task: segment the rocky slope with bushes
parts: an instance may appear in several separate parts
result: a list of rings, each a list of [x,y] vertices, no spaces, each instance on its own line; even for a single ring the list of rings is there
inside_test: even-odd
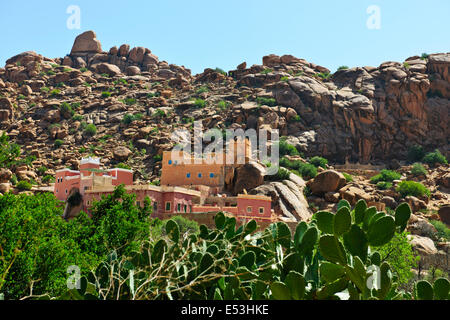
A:
[[[7,60],[5,67],[0,69],[0,130],[9,137],[10,142],[20,146],[18,160],[0,169],[0,193],[50,189],[55,170],[65,167],[77,169],[81,158],[91,155],[100,156],[105,166],[117,165],[134,169],[137,183],[157,183],[160,174],[162,153],[175,145],[170,136],[178,128],[193,132],[193,121],[202,121],[204,129],[278,129],[284,138],[280,143],[281,169],[276,177],[255,176],[250,180],[234,176],[232,190],[243,189],[236,182],[242,180],[249,193],[270,195],[274,200],[274,209],[281,220],[308,220],[318,210],[334,210],[339,200],[345,199],[354,205],[360,198],[381,210],[390,210],[406,200],[414,211],[409,227],[414,245],[424,258],[424,268],[435,265],[448,270],[450,175],[447,159],[450,154],[449,134],[450,86],[450,53],[425,54],[409,58],[404,62],[386,62],[377,67],[342,67],[333,74],[326,68],[289,55],[264,57],[261,65],[247,66],[245,62],[228,73],[219,68],[206,69],[202,74],[193,75],[189,69],[162,61],[147,48],[124,45],[104,51],[94,32],[88,31],[77,37],[69,54],[62,58],[48,58],[31,51],[19,54]],[[6,138],[2,138],[2,146],[6,146]]]

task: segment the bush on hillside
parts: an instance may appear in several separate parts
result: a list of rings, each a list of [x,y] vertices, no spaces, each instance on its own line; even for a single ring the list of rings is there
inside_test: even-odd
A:
[[[418,182],[410,181],[402,181],[397,188],[397,192],[399,192],[400,193],[402,197],[410,196],[419,197],[425,196],[430,197],[431,194],[429,190],[422,184]]]

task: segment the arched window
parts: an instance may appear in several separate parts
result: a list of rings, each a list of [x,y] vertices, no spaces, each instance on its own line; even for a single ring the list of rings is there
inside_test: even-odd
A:
[[[172,165],[173,161],[172,163],[172,160],[169,160],[168,163],[170,165]]]
[[[199,178],[202,178],[202,174],[200,172],[198,175]]]
[[[214,178],[214,173],[210,173],[210,178]]]
[[[188,178],[192,177],[191,176],[190,172],[189,174],[188,172],[186,176],[188,177],[186,178]]]

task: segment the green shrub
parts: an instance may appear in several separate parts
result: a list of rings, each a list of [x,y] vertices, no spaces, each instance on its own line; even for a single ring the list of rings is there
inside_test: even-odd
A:
[[[55,180],[54,176],[50,175],[46,175],[41,179],[42,183],[51,183],[55,182]]]
[[[379,173],[381,174],[376,175],[370,179],[371,183],[376,184],[381,181],[388,182],[393,182],[394,180],[398,180],[401,178],[401,174],[397,173],[397,172],[385,169],[384,169]]]
[[[327,72],[320,72],[322,73],[317,73],[316,76],[324,80],[327,80],[333,75]]]
[[[280,81],[288,82],[289,81],[289,77],[288,76],[284,76],[282,77],[281,77]]]
[[[138,114],[130,115],[132,114],[127,114],[123,117],[122,122],[123,123],[128,125],[135,121],[141,120],[143,117],[143,115],[139,113]]]
[[[277,103],[275,99],[273,98],[257,97],[257,103],[260,105],[265,105],[273,107],[277,105]]]
[[[423,60],[425,60],[429,58],[429,54],[425,53],[422,53],[421,58]]]
[[[290,176],[290,171],[283,168],[278,168],[278,170],[276,174],[270,176],[266,176],[266,180],[271,181],[277,181],[288,180]]]
[[[75,102],[71,103],[71,105],[72,109],[76,110],[80,108],[81,104],[80,102]]]
[[[48,169],[47,167],[43,166],[39,167],[37,170],[38,174],[42,176],[42,175],[46,174],[45,173]]]
[[[411,173],[415,176],[426,176],[427,174],[427,172],[423,165],[420,163],[415,163],[412,168],[411,171]]]
[[[152,116],[155,117],[161,118],[166,116],[166,114],[163,110],[159,109],[155,111]],[[155,129],[157,129],[156,127]]]
[[[85,67],[81,67],[83,68],[80,68],[80,71],[83,73],[89,70]]]
[[[194,105],[196,106],[194,107],[201,108],[205,108],[206,106],[206,101],[202,99],[196,99]]]
[[[298,115],[294,115],[296,116],[292,117],[290,121],[293,122],[299,122],[301,121],[301,117]]]
[[[21,191],[28,191],[32,189],[32,184],[26,181],[22,180],[17,183],[16,188]]]
[[[107,91],[103,91],[105,92],[102,92],[101,97],[103,98],[107,98],[111,97],[111,92]]]
[[[47,72],[47,75],[51,76],[57,74],[53,71],[51,70]]]
[[[122,102],[127,105],[129,106],[133,105],[137,103],[137,100],[134,98],[125,98],[127,99],[123,99]]]
[[[409,242],[407,232],[398,233],[396,232],[392,240],[388,243],[377,249],[381,256],[381,261],[387,261],[391,266],[393,271],[398,278],[398,283],[401,285],[407,285],[414,277],[413,269],[417,268],[420,257],[414,253],[412,246]]]
[[[219,73],[225,76],[229,75],[227,73],[227,72],[222,69],[217,67],[216,69],[215,67],[215,72]]]
[[[305,163],[303,163],[299,166],[298,171],[305,180],[309,180],[317,176],[317,169],[314,165]]]
[[[378,189],[383,190],[391,189],[393,185],[391,182],[381,181],[376,184],[376,185]]]
[[[408,150],[408,160],[412,162],[414,162],[421,161],[425,155],[425,152],[422,146],[418,145],[412,145]]]
[[[309,164],[310,163],[317,167],[321,167],[325,169],[326,169],[326,165],[328,164],[328,160],[322,157],[316,156],[309,160]]]
[[[409,69],[410,68],[410,64],[408,62],[404,62],[403,65],[406,69]]]
[[[446,242],[450,241],[450,228],[448,228],[446,224],[440,221],[436,220],[431,220],[430,223],[436,228],[438,237],[441,238],[445,239]]]
[[[21,94],[19,94],[17,98],[17,100],[23,100],[27,98],[23,95]]]
[[[78,115],[74,115],[72,118],[73,121],[82,121],[83,119],[83,117],[82,116],[77,114]]]
[[[341,66],[336,70],[340,71],[341,70],[346,70],[350,68],[347,66]]]
[[[72,116],[76,113],[75,112],[72,108],[67,102],[63,102],[60,106],[60,112],[63,114],[70,114],[70,116]]]
[[[97,129],[95,125],[93,124],[88,124],[84,129],[84,134],[91,137],[96,135],[95,134],[97,133]]]
[[[154,157],[153,155],[153,159],[155,162],[159,162],[162,161],[162,156],[160,155],[155,155]]]
[[[64,141],[60,139],[58,139],[54,141],[54,146],[57,148],[61,147],[64,143]]]
[[[431,152],[425,155],[424,159],[423,157],[423,162],[429,164],[430,166],[434,166],[437,164],[448,164],[448,162],[445,156],[441,154],[439,150],[435,150],[435,152]]]
[[[352,182],[353,180],[353,176],[350,174],[343,172],[342,173],[346,179],[347,182]]]
[[[41,90],[41,92],[47,93],[51,90],[47,87],[43,87],[39,90]]]
[[[200,87],[200,88],[196,90],[196,94],[199,95],[206,92],[210,92],[209,91],[208,87],[204,86]]]
[[[402,197],[410,196],[421,197],[425,195],[430,198],[430,191],[422,184],[418,182],[410,181],[402,181],[397,188],[397,192],[399,192],[400,193]]]
[[[18,181],[16,174],[12,174],[10,181],[12,185],[15,185],[13,186],[17,185]]]
[[[124,163],[120,163],[117,165],[117,169],[118,168],[124,169],[131,170],[131,167],[128,165]]]
[[[264,69],[261,73],[261,74],[265,74],[266,75],[272,72],[273,72],[273,70],[269,68]]]
[[[218,109],[222,110],[226,110],[228,108],[228,104],[230,104],[226,101],[223,100],[219,102],[218,103],[217,105]]]
[[[62,92],[58,89],[53,89],[50,93],[51,96],[56,96],[60,94]]]
[[[279,154],[281,157],[287,155],[294,156],[298,156],[299,154],[298,150],[292,145],[287,142],[286,138],[281,138],[278,144],[279,148]]]

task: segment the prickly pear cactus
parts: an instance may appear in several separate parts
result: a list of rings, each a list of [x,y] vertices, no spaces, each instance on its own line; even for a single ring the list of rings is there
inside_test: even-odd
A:
[[[80,288],[68,291],[64,298],[78,299],[197,299],[234,300],[262,299],[299,300],[307,299],[330,300],[338,299],[365,300],[392,300],[412,298],[409,294],[399,291],[389,264],[381,261],[381,255],[375,250],[392,240],[395,232],[403,232],[412,212],[408,204],[402,204],[396,209],[394,217],[376,210],[360,200],[353,209],[347,201],[340,202],[336,213],[324,211],[317,212],[310,223],[300,222],[293,231],[283,222],[274,223],[264,230],[259,231],[255,220],[236,228],[236,219],[227,217],[220,213],[215,217],[216,229],[210,229],[203,225],[199,234],[181,234],[176,222],[168,221],[166,225],[166,237],[154,243],[143,243],[140,251],[124,258],[113,254],[94,271],[80,280]],[[448,299],[450,284],[446,279],[437,279],[433,285],[423,280],[415,284],[415,299]]]

